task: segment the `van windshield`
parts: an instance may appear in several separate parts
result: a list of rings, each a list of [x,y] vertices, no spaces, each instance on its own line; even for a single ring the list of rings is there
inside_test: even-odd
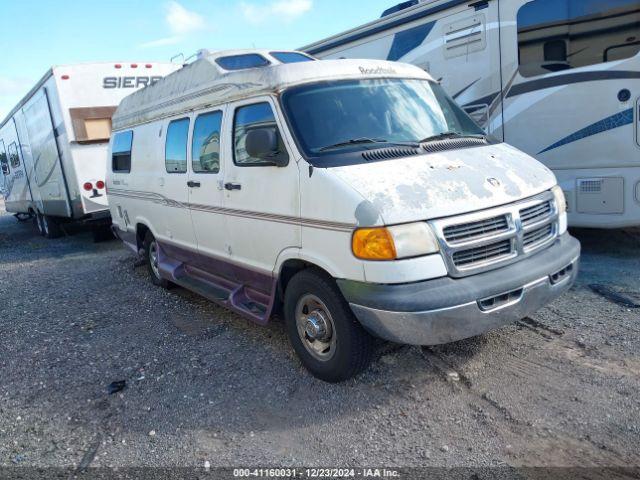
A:
[[[398,145],[414,145],[432,139],[449,136],[483,136],[484,132],[444,91],[441,86],[431,81],[415,79],[369,79],[325,82],[291,88],[283,94],[283,105],[290,125],[300,147],[307,158],[312,158],[321,167],[323,156],[335,156],[338,152],[363,150]]]

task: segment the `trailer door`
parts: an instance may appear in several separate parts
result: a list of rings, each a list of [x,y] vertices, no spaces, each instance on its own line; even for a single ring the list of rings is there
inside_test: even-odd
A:
[[[35,94],[23,110],[33,161],[33,172],[34,178],[30,180],[32,190],[38,189],[41,202],[39,206],[45,215],[64,217],[72,217],[72,212],[65,178],[61,165],[59,151],[48,98],[46,89],[44,88]]]

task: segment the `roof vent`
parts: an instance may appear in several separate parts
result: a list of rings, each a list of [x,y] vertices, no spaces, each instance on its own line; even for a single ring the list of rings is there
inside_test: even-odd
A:
[[[363,158],[368,161],[380,161],[405,157],[416,155],[420,153],[420,149],[409,147],[391,147],[382,149],[370,150],[362,153]]]
[[[488,145],[488,143],[485,139],[477,138],[459,138],[455,139],[448,139],[421,144],[422,149],[427,153],[435,153],[443,151],[484,146]]]

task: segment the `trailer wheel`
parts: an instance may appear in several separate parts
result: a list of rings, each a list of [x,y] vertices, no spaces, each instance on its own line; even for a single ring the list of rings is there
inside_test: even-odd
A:
[[[45,238],[50,239],[60,238],[63,234],[62,230],[60,226],[53,217],[46,215],[40,215],[41,219],[40,223],[41,225],[41,233]]]
[[[292,345],[305,367],[316,377],[326,382],[335,383],[347,380],[357,375],[367,368],[371,361],[374,348],[374,339],[359,323],[333,280],[327,275],[309,268],[299,273],[290,280],[285,293],[284,309],[287,332]]]
[[[147,232],[144,242],[145,259],[150,277],[153,284],[165,288],[169,288],[170,282],[162,278],[159,271],[159,248],[156,240],[151,232]]]

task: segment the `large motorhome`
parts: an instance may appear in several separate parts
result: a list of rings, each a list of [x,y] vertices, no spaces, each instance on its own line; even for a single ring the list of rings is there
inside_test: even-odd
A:
[[[413,0],[390,9],[379,20],[302,48],[306,52],[325,59],[348,58],[382,59],[412,63],[431,73],[468,113],[491,134],[536,157],[554,171],[567,197],[570,225],[577,227],[615,228],[640,225],[640,0],[420,0]]]
[[[124,99],[115,113],[107,184],[114,231],[134,252],[143,254],[152,283],[165,288],[174,283],[192,290],[264,326],[275,312],[283,312],[290,341],[306,368],[327,382],[345,380],[365,368],[372,355],[373,336],[406,344],[435,345],[475,336],[533,313],[569,289],[576,278],[581,245],[567,233],[565,199],[552,172],[531,157],[486,135],[425,71],[407,64],[368,60],[316,61],[298,52],[264,51],[202,53],[200,59],[153,85]]]
[[[110,224],[105,185],[108,143],[111,132],[111,117],[122,98],[136,90],[152,84],[181,66],[170,63],[96,63],[52,67],[0,124],[0,180],[7,211],[21,218],[33,217],[40,233],[47,238],[55,238],[62,233],[61,225],[72,220],[90,222],[98,233]]]

